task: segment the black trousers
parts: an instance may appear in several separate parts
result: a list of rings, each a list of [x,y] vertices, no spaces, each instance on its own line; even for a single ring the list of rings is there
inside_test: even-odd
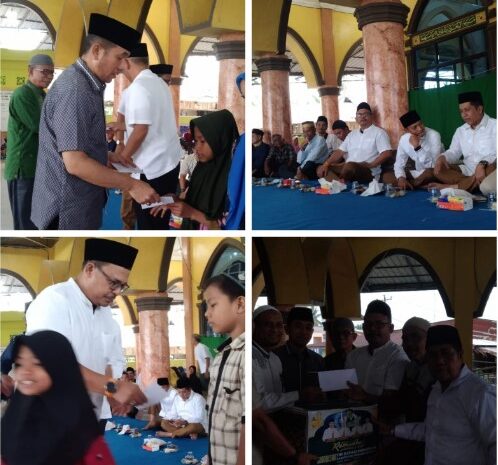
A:
[[[34,182],[34,178],[30,178],[28,179],[15,179],[7,182],[9,198],[13,219],[14,230],[37,230],[37,227],[31,222],[31,206]]]
[[[163,218],[159,217],[153,217],[150,213],[150,209],[143,210],[140,204],[133,200],[137,221],[137,228],[140,230],[165,230],[169,229],[170,211],[167,211]],[[178,164],[174,169],[159,177],[154,179],[148,180],[144,174],[141,174],[140,179],[148,184],[155,189],[157,193],[161,196],[168,194],[175,194],[177,189],[180,164]]]

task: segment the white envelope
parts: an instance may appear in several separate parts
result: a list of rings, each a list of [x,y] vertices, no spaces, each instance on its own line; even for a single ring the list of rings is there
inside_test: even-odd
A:
[[[158,202],[153,203],[149,204],[141,204],[141,208],[144,209],[149,209],[157,206],[170,204],[174,202],[174,201],[173,197],[169,196],[161,196],[160,199],[162,199]]]
[[[111,163],[114,168],[119,172],[124,173],[142,173],[142,171],[140,168],[136,167],[128,167],[119,163]]]
[[[322,391],[334,391],[339,390],[348,389],[347,381],[358,384],[356,369],[344,369],[342,370],[334,370],[318,372],[319,384]]]
[[[377,194],[382,192],[383,190],[383,184],[379,182],[375,179],[370,182],[370,183],[368,187],[361,195],[362,196],[368,196]]]

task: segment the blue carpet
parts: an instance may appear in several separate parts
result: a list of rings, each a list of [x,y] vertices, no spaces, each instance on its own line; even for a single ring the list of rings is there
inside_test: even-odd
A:
[[[252,190],[253,230],[430,230],[496,230],[496,212],[485,210],[486,203],[474,203],[474,209],[464,212],[441,210],[429,202],[427,191],[410,191],[402,198],[388,198],[381,194],[368,197],[357,196],[347,191],[333,195],[320,195],[271,186],[253,186]]]
[[[111,451],[117,465],[155,465],[160,464],[167,465],[180,464],[180,462],[190,450],[199,461],[207,453],[208,447],[208,440],[206,437],[195,440],[185,438],[175,439],[161,438],[161,439],[173,442],[180,448],[177,452],[166,454],[160,451],[156,452],[150,452],[142,449],[143,439],[150,435],[155,436],[155,431],[142,431],[142,437],[136,438],[130,438],[129,435],[119,435],[113,430],[105,431],[105,439]],[[128,424],[133,428],[143,428],[147,422],[123,417],[115,417],[112,421],[117,424]]]
[[[114,189],[107,189],[108,197],[106,205],[103,213],[102,230],[123,230],[123,225],[120,214],[121,201],[122,197],[121,194],[116,194]]]

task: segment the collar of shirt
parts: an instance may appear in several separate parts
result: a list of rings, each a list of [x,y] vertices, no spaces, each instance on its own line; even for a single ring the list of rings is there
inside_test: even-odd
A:
[[[135,78],[135,80],[142,78],[147,78],[152,77],[157,78],[157,77],[150,69],[146,68],[145,67]]]
[[[36,94],[40,94],[43,97],[47,96],[46,95],[45,91],[42,89],[36,86],[30,81],[28,80],[26,83],[26,85],[32,89]]]
[[[372,123],[369,127],[363,130],[364,129],[359,128],[359,132],[362,134],[363,134],[374,129],[372,128],[375,128],[375,125],[373,124]]]
[[[74,287],[75,296],[80,299],[82,303],[92,309],[93,312],[94,308],[94,307],[92,303],[85,295],[81,289],[73,278],[71,278],[67,281]],[[95,310],[102,308],[97,306]]]
[[[480,129],[481,128],[486,128],[488,124],[489,120],[489,116],[488,115],[484,113],[483,117],[478,125],[475,126],[475,128],[473,128],[467,123],[464,124],[464,129],[468,130],[472,130],[476,131]]]
[[[269,359],[270,355],[268,351],[267,351],[262,347],[254,341],[252,342],[253,346],[253,350],[255,349],[259,351],[265,358]]]
[[[233,350],[242,349],[245,345],[245,333],[242,333],[242,334],[235,338],[233,341],[231,337],[230,337],[225,341],[217,348],[218,352],[220,352],[226,349],[226,348],[235,349]]]
[[[75,67],[84,75],[91,84],[95,91],[99,93],[103,93],[105,88],[106,88],[106,84],[101,81],[89,68],[82,58],[78,58],[75,63]]]
[[[468,376],[472,374],[472,373],[464,363],[458,377],[450,383],[444,392],[448,392],[454,389],[458,388],[458,386],[462,384]],[[442,393],[441,383],[438,380],[435,385],[440,393]]]
[[[299,357],[309,357],[310,355],[309,353],[309,349],[305,348],[302,352],[293,346],[292,346],[288,341],[285,346],[287,350],[288,354],[293,355]]]
[[[387,343],[380,347],[376,348],[372,350],[370,346],[368,344],[367,349],[368,353],[372,356],[374,356],[377,352],[381,351],[386,348],[390,345],[391,341],[389,340]]]

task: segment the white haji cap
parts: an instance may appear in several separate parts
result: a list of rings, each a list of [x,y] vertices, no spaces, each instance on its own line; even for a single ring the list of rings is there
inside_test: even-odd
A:
[[[268,305],[264,305],[255,309],[253,313],[253,321],[261,314],[268,311],[274,311],[280,313],[279,310],[272,306]]]
[[[413,317],[408,320],[404,323],[403,329],[406,329],[410,327],[416,328],[421,330],[426,333],[431,326],[431,323],[428,321],[422,318],[418,317]]]

